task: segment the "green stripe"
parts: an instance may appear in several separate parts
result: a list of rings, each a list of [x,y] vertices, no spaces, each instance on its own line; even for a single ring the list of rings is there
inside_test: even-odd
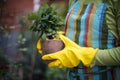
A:
[[[83,5],[83,8],[82,12],[81,12],[79,17],[76,23],[76,25],[80,25],[76,27],[77,31],[76,29],[77,33],[76,31],[75,42],[78,43],[79,43],[80,29],[81,31],[80,27],[82,26],[80,26],[81,22],[81,18],[84,13],[87,6],[88,5]]]
[[[102,25],[103,26],[102,29],[102,33],[105,33],[103,34],[102,35],[101,42],[102,44],[101,49],[107,49],[107,45],[108,35],[108,26],[105,24],[107,24],[105,20],[105,18]]]

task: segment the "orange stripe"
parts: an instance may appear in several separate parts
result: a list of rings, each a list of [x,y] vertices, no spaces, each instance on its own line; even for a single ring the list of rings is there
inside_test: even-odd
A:
[[[75,41],[76,31],[77,33],[76,27],[80,27],[78,26],[76,26],[77,20],[78,19],[83,8],[83,4],[82,3],[79,9],[79,11],[76,17],[75,16],[74,27],[74,34],[72,40]]]
[[[97,7],[97,5],[95,4],[91,13],[92,13],[90,16],[89,24],[88,31],[89,29],[88,34],[87,38],[88,36],[87,40],[88,38],[87,42],[87,45],[91,47],[92,45],[92,27],[93,23],[94,19],[93,21]]]
[[[86,30],[85,37],[85,41],[84,42],[85,46],[88,46],[87,42],[88,40],[88,35],[89,27],[90,15],[92,12],[94,4],[91,4],[90,12],[88,14],[86,24]]]
[[[71,10],[67,19],[66,26],[67,24],[66,35],[67,37],[70,29],[70,27],[69,29],[70,23],[70,19],[68,19],[72,16],[71,15],[73,12],[75,5],[75,3],[73,7]]]

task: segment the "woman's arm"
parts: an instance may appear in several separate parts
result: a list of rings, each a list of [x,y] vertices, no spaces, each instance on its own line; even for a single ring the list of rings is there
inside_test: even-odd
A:
[[[112,65],[112,66],[116,65],[120,65],[120,6],[119,7],[120,3],[120,0],[116,0],[115,2],[114,0],[113,6],[109,6],[109,11],[111,11],[111,14],[110,12],[106,12],[108,13],[107,17],[108,16],[107,20],[108,18],[108,23],[112,23],[115,22],[114,25],[109,25],[111,24],[108,25],[109,29],[112,29],[110,30],[118,40],[118,45],[119,47],[113,48],[111,49],[99,50],[96,55],[93,62],[92,62],[91,66],[97,65],[102,66],[107,66]],[[114,9],[113,7],[114,5]],[[110,13],[110,17],[109,15]],[[114,16],[114,20],[113,18]]]
[[[116,65],[120,65],[120,47],[115,48],[103,50],[99,50],[96,55],[92,64],[90,65],[92,66],[96,65],[101,66],[107,66],[112,65],[112,66]]]

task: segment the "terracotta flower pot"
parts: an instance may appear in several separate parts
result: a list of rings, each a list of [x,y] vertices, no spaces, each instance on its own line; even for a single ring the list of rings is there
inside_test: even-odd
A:
[[[48,54],[46,53],[51,53],[59,51],[63,49],[64,47],[64,42],[63,44],[62,40],[55,40],[52,39],[48,40],[41,40],[41,43],[43,55]]]
[[[43,40],[41,41],[42,51],[43,56],[44,55],[50,53],[48,54],[52,53],[62,50],[64,47],[64,43],[60,40],[55,40],[49,39],[51,40]],[[50,60],[48,61],[43,61],[47,64],[48,64],[52,61],[53,61],[55,60]]]

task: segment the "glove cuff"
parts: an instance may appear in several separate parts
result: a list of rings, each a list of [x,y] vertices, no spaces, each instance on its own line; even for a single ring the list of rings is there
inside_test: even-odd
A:
[[[94,59],[94,58],[96,54],[99,49],[97,48],[98,49],[88,48],[86,52],[85,50],[85,53],[82,54],[82,56],[81,60],[83,64],[87,67],[89,67]]]

